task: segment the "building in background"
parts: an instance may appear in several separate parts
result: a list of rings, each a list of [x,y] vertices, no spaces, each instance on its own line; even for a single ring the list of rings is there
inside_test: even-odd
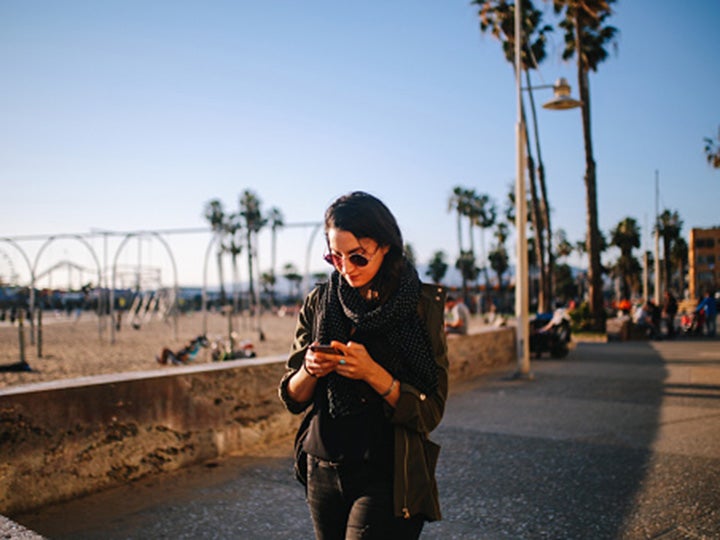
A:
[[[688,253],[689,267],[688,281],[690,298],[695,300],[702,296],[707,289],[714,293],[720,290],[720,227],[706,229],[693,228],[690,232]]]

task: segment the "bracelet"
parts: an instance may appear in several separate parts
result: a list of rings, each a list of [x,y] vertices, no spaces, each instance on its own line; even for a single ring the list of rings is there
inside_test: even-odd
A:
[[[302,366],[305,372],[310,376],[314,378],[317,378],[317,375],[314,374],[309,371],[306,365],[305,361],[304,360]]]
[[[393,377],[393,379],[390,386],[384,393],[380,394],[382,396],[381,397],[385,398],[389,396],[391,394],[395,387],[397,383],[397,379]]]

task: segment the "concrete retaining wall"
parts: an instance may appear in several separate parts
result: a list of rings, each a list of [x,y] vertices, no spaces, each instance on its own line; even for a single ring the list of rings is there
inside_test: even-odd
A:
[[[280,357],[209,364],[40,384],[0,390],[0,513],[12,515],[153,474],[203,462],[227,454],[253,454],[270,445],[287,442],[296,429],[298,418],[286,412],[277,396],[277,384],[284,370],[285,356]],[[465,336],[449,336],[450,384],[472,379],[496,367],[511,364],[515,358],[514,329],[506,328]]]

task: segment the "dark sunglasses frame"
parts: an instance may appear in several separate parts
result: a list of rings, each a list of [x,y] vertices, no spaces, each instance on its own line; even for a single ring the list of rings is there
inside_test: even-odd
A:
[[[370,258],[364,256],[358,253],[353,253],[345,259],[355,266],[362,268],[368,265],[372,257]],[[332,265],[337,268],[341,267],[343,257],[332,253],[327,253],[323,258],[327,263]]]

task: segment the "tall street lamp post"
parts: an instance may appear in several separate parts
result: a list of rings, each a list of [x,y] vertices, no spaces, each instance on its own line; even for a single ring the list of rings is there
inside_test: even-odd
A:
[[[516,175],[515,196],[516,204],[515,223],[517,236],[516,241],[515,311],[516,315],[516,341],[517,369],[515,377],[531,378],[529,352],[529,308],[528,279],[527,222],[527,211],[526,204],[524,140],[525,134],[524,116],[522,109],[521,56],[521,0],[516,0],[514,21],[515,27],[515,63],[517,114],[516,135]]]
[[[531,379],[529,347],[529,275],[527,229],[527,217],[525,171],[526,160],[524,154],[526,133],[522,102],[521,66],[522,28],[521,22],[522,0],[516,0],[514,17],[516,94],[517,104],[516,147],[516,174],[515,195],[516,205],[515,222],[517,238],[516,245],[515,311],[516,315],[516,344],[517,366],[514,378]],[[570,87],[565,79],[560,78],[553,86],[555,98],[542,107],[555,110],[563,110],[578,107],[582,103],[569,97]],[[547,86],[539,86],[533,88],[542,88]],[[533,87],[526,90],[532,91]]]

